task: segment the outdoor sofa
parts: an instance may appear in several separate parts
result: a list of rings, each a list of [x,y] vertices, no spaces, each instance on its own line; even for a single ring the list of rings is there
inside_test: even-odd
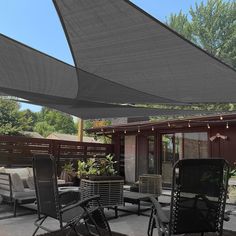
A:
[[[32,168],[27,167],[23,168],[10,168],[0,167],[0,195],[2,196],[3,200],[9,203],[14,205],[14,216],[16,216],[16,213],[17,205],[23,204],[30,203],[34,202],[36,198],[35,193],[33,176],[33,172]]]

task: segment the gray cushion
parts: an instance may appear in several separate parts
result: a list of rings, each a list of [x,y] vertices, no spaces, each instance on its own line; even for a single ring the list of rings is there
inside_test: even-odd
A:
[[[20,174],[14,173],[10,175],[12,176],[11,177],[13,189],[15,192],[24,192],[24,187],[23,182],[19,175]]]

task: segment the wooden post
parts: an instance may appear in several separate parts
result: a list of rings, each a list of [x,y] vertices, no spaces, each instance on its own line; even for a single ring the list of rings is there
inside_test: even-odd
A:
[[[83,120],[79,118],[78,119],[78,140],[79,142],[83,142]]]

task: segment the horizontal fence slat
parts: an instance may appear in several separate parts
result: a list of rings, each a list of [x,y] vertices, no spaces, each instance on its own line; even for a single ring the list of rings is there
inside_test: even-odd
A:
[[[0,166],[32,166],[32,158],[34,154],[51,154],[56,157],[58,161],[65,163],[71,161],[81,160],[85,160],[88,158],[92,158],[96,155],[96,158],[104,158],[108,153],[114,154],[114,148],[113,144],[108,144],[92,143],[71,141],[59,140],[31,138],[18,136],[4,136],[0,135]]]

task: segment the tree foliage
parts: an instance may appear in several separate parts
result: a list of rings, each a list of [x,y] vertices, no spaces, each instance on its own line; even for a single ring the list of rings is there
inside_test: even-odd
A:
[[[181,12],[178,14],[173,14],[168,18],[167,23],[170,27],[208,52],[213,55],[227,63],[236,68],[236,2],[234,1],[213,0],[209,0],[205,3],[195,4],[195,6],[190,8],[189,13],[189,17]]]
[[[40,110],[42,111],[38,113],[38,121],[35,126],[34,131],[35,131],[45,136],[53,132],[65,133],[68,134],[75,134],[77,130],[76,129],[73,119],[73,117],[67,114],[54,110],[44,107]]]
[[[19,132],[23,130],[22,123],[21,125],[20,119],[20,115],[19,111],[20,107],[19,103],[18,103],[14,101],[9,101],[4,99],[0,99],[0,134],[3,135],[15,135],[19,134]]]
[[[35,113],[29,110],[20,110],[20,103],[15,101],[0,98],[0,135],[21,135],[21,131],[35,131],[39,133],[45,137],[51,133],[56,132],[70,134],[74,134],[77,130],[74,123],[72,116],[48,108],[44,108],[39,112]]]

